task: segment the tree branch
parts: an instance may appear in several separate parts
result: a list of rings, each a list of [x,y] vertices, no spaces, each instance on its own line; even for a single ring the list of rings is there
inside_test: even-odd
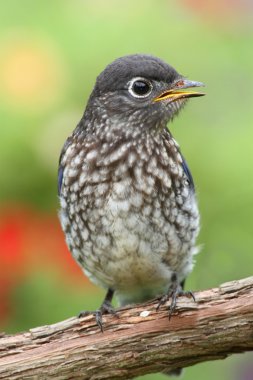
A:
[[[253,277],[227,283],[216,288],[195,293],[196,303],[184,297],[178,300],[176,312],[169,322],[168,313],[165,306],[156,312],[157,301],[120,309],[116,312],[118,316],[104,316],[105,332],[101,333],[95,323],[94,317],[90,315],[81,319],[73,318],[51,325],[35,328],[23,333],[9,336],[0,333],[0,379],[72,379],[92,380],[103,379],[129,379],[139,375],[188,366],[205,361],[222,359],[231,354],[253,350]]]

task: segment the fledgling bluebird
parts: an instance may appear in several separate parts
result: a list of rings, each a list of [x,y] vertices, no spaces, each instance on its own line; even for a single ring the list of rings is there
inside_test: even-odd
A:
[[[196,251],[195,241],[199,231],[199,213],[195,195],[193,179],[178,145],[167,126],[185,104],[188,98],[205,95],[187,88],[202,86],[200,82],[190,81],[181,75],[172,67],[158,58],[152,56],[136,54],[117,59],[106,67],[98,77],[82,118],[70,137],[66,140],[60,157],[58,183],[61,208],[60,213],[61,224],[65,234],[68,247],[75,259],[90,279],[107,290],[106,298],[96,313],[96,320],[102,331],[102,313],[114,312],[111,303],[114,292],[121,305],[141,302],[163,294],[158,307],[171,297],[170,315],[175,308],[177,296],[184,294],[192,296],[192,292],[183,292],[183,283],[193,267],[193,256]]]

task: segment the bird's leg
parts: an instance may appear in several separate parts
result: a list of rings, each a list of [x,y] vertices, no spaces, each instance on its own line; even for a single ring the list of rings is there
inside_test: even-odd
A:
[[[96,322],[102,332],[104,331],[103,328],[102,315],[105,314],[116,314],[116,312],[112,306],[111,303],[113,296],[114,292],[115,291],[109,288],[103,301],[99,309],[94,312],[90,312],[84,311],[80,312],[78,317],[80,318],[88,315],[92,313],[95,316]]]
[[[115,291],[109,288],[107,292],[103,302],[99,309],[95,311],[95,317],[97,324],[102,332],[104,331],[103,328],[102,315],[105,314],[111,314],[115,315],[116,313],[116,312],[111,304],[114,292]]]
[[[181,296],[185,296],[189,298],[191,297],[195,302],[195,299],[194,294],[190,291],[185,291],[183,290],[184,284],[184,280],[180,283],[179,283],[177,274],[174,272],[172,275],[171,280],[171,284],[169,288],[167,293],[160,298],[158,305],[156,309],[157,310],[171,298],[171,304],[169,308],[169,319],[171,319],[171,317],[176,308],[177,298]]]

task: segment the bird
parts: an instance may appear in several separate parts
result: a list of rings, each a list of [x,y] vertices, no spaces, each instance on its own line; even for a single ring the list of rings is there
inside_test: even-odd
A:
[[[97,78],[83,115],[73,132],[67,139],[60,154],[58,176],[58,189],[60,204],[59,217],[69,250],[90,280],[106,290],[106,295],[99,309],[95,311],[95,317],[98,325],[103,332],[103,314],[116,312],[111,304],[114,294],[121,305],[129,305],[160,297],[157,309],[170,299],[169,318],[175,310],[177,298],[182,295],[195,298],[192,292],[183,290],[185,280],[194,267],[194,256],[198,250],[196,242],[200,227],[200,218],[197,199],[192,175],[178,144],[170,132],[171,122],[184,106],[189,98],[201,96],[205,94],[188,89],[203,86],[203,83],[190,80],[180,74],[170,65],[155,56],[144,54],[133,54],[118,58],[108,65]]]

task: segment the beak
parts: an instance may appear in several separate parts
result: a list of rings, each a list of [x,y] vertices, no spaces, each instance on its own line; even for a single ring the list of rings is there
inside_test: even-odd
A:
[[[179,99],[202,96],[206,94],[204,93],[203,93],[195,91],[184,91],[184,89],[195,87],[203,87],[204,85],[203,83],[189,80],[185,79],[180,79],[180,80],[174,83],[171,89],[168,90],[164,92],[154,99],[155,103],[156,102],[168,99],[171,102],[175,101]]]

